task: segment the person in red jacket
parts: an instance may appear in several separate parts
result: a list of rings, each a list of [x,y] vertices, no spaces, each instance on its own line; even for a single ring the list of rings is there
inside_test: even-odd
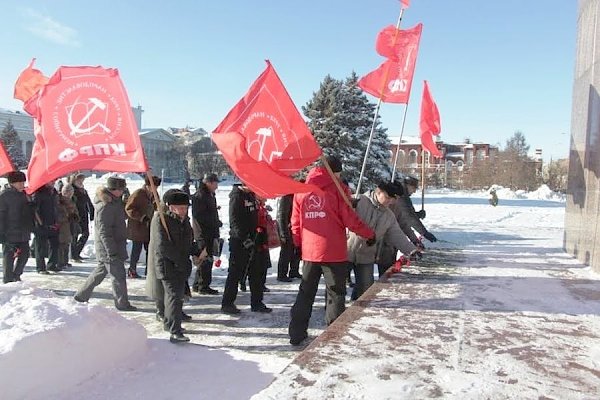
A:
[[[318,166],[309,171],[305,182],[319,187],[322,191],[294,195],[291,223],[292,237],[294,244],[302,255],[303,265],[302,280],[296,300],[291,310],[291,318],[289,329],[290,343],[297,346],[305,339],[314,301],[321,275],[323,275],[326,283],[327,299],[325,316],[328,326],[345,310],[347,252],[346,241],[346,228],[367,239],[367,245],[373,245],[375,241],[375,234],[356,214],[346,202],[324,166]],[[326,160],[339,181],[342,170],[342,162],[336,156],[328,156]]]

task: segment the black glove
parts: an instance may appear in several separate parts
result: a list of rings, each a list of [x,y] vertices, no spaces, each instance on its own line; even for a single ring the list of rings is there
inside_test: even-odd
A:
[[[412,242],[418,250],[422,251],[425,250],[425,247],[421,239],[416,239],[416,240]]]
[[[5,244],[6,242],[6,235],[4,234],[0,234],[0,244]]]
[[[368,239],[367,239],[366,243],[369,247],[374,245],[376,242],[376,237],[374,234],[374,236]]]
[[[436,242],[437,240],[437,238],[431,233],[427,231],[422,235],[429,241],[432,242]]]
[[[420,251],[417,249],[410,253],[409,258],[412,261],[416,261],[421,260],[423,256],[421,251]]]
[[[425,219],[426,215],[426,211],[423,209],[417,212],[416,213],[417,217],[420,219]]]
[[[252,239],[248,238],[246,238],[242,243],[244,248],[248,250],[252,248],[254,245],[254,241]]]

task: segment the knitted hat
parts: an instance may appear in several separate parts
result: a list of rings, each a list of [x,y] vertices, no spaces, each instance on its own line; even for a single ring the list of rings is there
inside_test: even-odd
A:
[[[26,180],[26,176],[23,172],[19,171],[12,171],[7,174],[7,179],[9,184],[20,182],[25,182]]]
[[[188,194],[178,189],[170,189],[165,192],[163,196],[163,202],[168,205],[189,205],[190,198]]]
[[[125,179],[117,177],[109,177],[107,180],[107,189],[110,190],[124,190],[126,187],[126,183]]]

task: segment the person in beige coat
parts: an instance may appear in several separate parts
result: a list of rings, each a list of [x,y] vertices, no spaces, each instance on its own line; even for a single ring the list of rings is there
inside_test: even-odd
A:
[[[376,246],[368,246],[365,239],[351,232],[347,241],[348,259],[353,265],[356,281],[351,298],[356,301],[374,282],[374,265],[376,261],[377,253],[380,243],[385,242],[390,243],[404,254],[413,258],[421,256],[420,252],[409,240],[398,224],[394,214],[388,207],[402,193],[397,193],[397,188],[389,182],[381,182],[374,190],[361,195],[356,204],[356,213],[369,227],[375,231],[376,241]]]

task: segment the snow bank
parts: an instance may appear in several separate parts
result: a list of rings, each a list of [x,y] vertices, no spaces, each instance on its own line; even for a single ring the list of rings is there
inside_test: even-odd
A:
[[[122,317],[115,311],[101,307],[78,304],[69,297],[59,297],[50,292],[20,283],[0,285],[0,372],[0,386],[4,399],[35,399],[56,395],[96,375],[99,371],[111,369],[136,359],[146,351],[146,331],[140,324]]]

